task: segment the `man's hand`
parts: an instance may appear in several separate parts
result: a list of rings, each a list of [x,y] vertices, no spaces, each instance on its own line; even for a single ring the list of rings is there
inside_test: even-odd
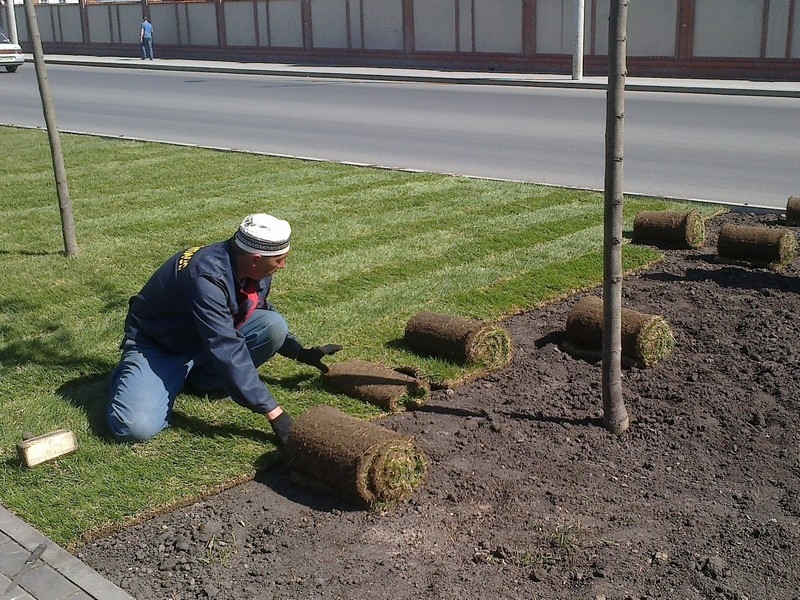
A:
[[[287,442],[290,431],[294,421],[292,417],[287,412],[282,410],[277,417],[270,419],[268,414],[269,423],[278,439],[279,445],[282,446]]]
[[[298,361],[318,368],[321,372],[326,373],[328,372],[328,368],[322,361],[323,357],[334,354],[342,349],[342,346],[337,344],[327,344],[329,345],[319,346],[307,349],[302,349],[297,356]]]

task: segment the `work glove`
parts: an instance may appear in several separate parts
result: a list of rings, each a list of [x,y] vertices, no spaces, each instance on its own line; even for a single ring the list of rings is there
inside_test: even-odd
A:
[[[269,422],[274,432],[278,439],[279,445],[283,446],[287,442],[290,431],[294,421],[292,417],[284,410],[279,416]]]
[[[298,361],[318,368],[321,372],[326,373],[328,372],[328,368],[322,361],[323,357],[334,354],[342,349],[342,346],[337,344],[327,344],[329,345],[319,346],[301,350],[297,357]]]

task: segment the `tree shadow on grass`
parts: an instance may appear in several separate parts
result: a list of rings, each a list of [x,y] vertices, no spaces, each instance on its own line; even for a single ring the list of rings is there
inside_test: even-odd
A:
[[[56,390],[59,395],[84,412],[87,418],[92,433],[98,437],[106,439],[112,439],[106,423],[106,409],[108,398],[108,386],[109,374],[95,375],[82,376],[64,384]]]
[[[78,379],[100,377],[96,374],[109,372],[115,367],[112,363],[88,356],[82,355],[75,351],[76,345],[72,341],[72,335],[68,332],[58,332],[46,341],[39,338],[27,339],[15,339],[5,344],[0,352],[0,362],[4,365],[23,365],[27,364],[38,365],[47,369],[68,372],[80,373]],[[10,338],[17,336],[15,332],[0,330],[0,334]],[[58,327],[54,325],[51,329],[41,328],[42,333],[47,334]]]
[[[33,365],[41,368],[44,373],[54,373],[52,377],[78,375],[55,390],[57,394],[85,412],[92,431],[99,436],[106,437],[104,412],[108,375],[114,367],[113,363],[89,354],[85,343],[80,342],[77,332],[65,327],[59,320],[37,303],[23,297],[0,299],[0,311],[12,314],[35,314],[37,318],[27,318],[23,338],[13,322],[0,329],[0,336],[7,340],[0,350],[0,362],[4,365]],[[30,330],[40,333],[34,337],[30,335]]]
[[[4,250],[0,250],[0,255],[15,256],[63,256],[65,255],[64,251],[32,251],[24,250],[14,251]]]

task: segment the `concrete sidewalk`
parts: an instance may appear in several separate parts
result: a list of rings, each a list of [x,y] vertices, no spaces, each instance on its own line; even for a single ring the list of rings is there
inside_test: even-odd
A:
[[[24,522],[0,504],[0,600],[135,600],[131,596]],[[47,545],[40,557],[30,564],[18,579],[14,588],[8,588],[39,544]]]
[[[606,76],[585,76],[579,80],[573,80],[570,74],[544,74],[450,71],[427,69],[351,66],[324,66],[281,63],[259,63],[206,60],[166,59],[142,60],[138,57],[113,57],[54,55],[45,55],[45,63],[52,64],[181,71],[346,79],[382,81],[442,83],[477,85],[496,85],[585,89],[605,89],[607,84]],[[800,81],[777,82],[767,81],[626,77],[626,90],[633,91],[788,97],[800,97]],[[28,55],[27,59],[32,62],[32,56]]]

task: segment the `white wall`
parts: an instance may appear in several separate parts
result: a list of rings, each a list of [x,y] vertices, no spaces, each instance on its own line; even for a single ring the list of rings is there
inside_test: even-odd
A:
[[[795,3],[795,11],[793,23],[793,33],[791,49],[791,58],[800,59],[800,4]]]
[[[188,44],[195,45],[203,45],[218,46],[219,44],[215,4],[208,2],[194,5],[192,9],[187,11],[188,35]]]
[[[303,32],[300,0],[269,0],[267,4],[268,14],[268,31],[269,47],[303,47]]]
[[[698,57],[760,57],[764,0],[695,0],[694,55]]]
[[[348,48],[347,2],[343,0],[311,0],[311,12],[313,31],[313,48]]]
[[[256,46],[256,27],[254,27],[254,7],[251,2],[239,1],[223,2],[223,7],[225,18],[226,39],[228,46]]]
[[[188,33],[186,32],[185,19],[178,20],[186,12],[181,10],[181,6],[177,4],[154,4],[150,6],[150,21],[153,26],[153,42],[156,47],[160,44],[186,44],[188,40]],[[141,23],[141,14],[138,15],[137,23]],[[138,40],[138,30],[137,32],[137,42]]]
[[[415,51],[443,51],[452,52],[456,50],[456,0],[415,0],[413,8],[415,39]]]
[[[678,0],[636,0],[629,6],[627,27],[628,35],[627,52],[629,56],[674,56],[676,51]]]
[[[58,5],[58,14],[60,21],[60,29],[63,42],[80,43],[83,39],[83,29],[81,21],[81,16],[79,6],[75,4],[65,5]]]
[[[402,0],[359,0],[363,16],[364,42],[364,49],[404,50],[402,13]]]
[[[789,22],[790,8],[790,0],[770,0],[768,20],[768,31],[765,55],[769,58],[784,58],[787,50],[787,38]]]
[[[463,52],[474,52],[472,21],[472,5],[471,0],[456,0],[459,8],[458,14],[459,32],[459,50]]]
[[[538,0],[536,18],[536,53],[555,54],[571,54],[574,48],[576,32],[574,23],[575,17],[576,0]],[[586,9],[592,0],[586,0],[585,8],[584,47],[588,49],[588,39],[590,11]]]
[[[475,46],[475,52],[500,52],[520,54],[522,50],[522,0],[474,0]]]

